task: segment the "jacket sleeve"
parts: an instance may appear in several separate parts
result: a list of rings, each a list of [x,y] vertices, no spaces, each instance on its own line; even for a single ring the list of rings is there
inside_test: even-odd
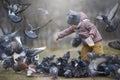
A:
[[[60,32],[58,35],[59,38],[62,38],[74,32],[74,30],[70,27]]]

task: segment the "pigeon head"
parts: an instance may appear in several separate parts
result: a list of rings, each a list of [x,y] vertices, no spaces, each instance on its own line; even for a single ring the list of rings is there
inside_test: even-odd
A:
[[[62,59],[64,60],[68,60],[70,57],[70,51],[67,52],[67,53],[63,55]]]
[[[55,57],[55,55],[50,55],[52,56],[48,56],[49,60],[51,60],[52,61]]]
[[[53,62],[49,65],[52,66],[57,66],[56,63]]]

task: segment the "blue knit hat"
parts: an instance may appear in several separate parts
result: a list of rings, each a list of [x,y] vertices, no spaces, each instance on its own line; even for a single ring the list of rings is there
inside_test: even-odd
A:
[[[80,21],[80,14],[77,13],[77,12],[70,10],[67,15],[67,23],[71,25],[71,24],[78,25],[78,24]]]

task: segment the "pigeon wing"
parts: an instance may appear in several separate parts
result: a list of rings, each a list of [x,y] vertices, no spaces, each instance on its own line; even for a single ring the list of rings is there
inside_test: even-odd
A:
[[[116,3],[116,4],[112,9],[108,15],[108,20],[112,20],[116,14],[118,10],[119,6],[119,3]]]

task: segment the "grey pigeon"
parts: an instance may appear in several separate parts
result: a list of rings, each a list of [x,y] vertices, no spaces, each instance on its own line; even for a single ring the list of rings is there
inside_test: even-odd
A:
[[[88,67],[89,67],[89,72],[92,77],[93,77],[99,74],[104,74],[106,72],[102,71],[98,71],[98,66],[103,63],[107,62],[107,59],[103,57],[99,57],[101,58],[97,58],[91,61]]]
[[[99,57],[99,55],[95,53],[89,52],[87,53],[88,59],[89,57],[92,61],[93,60]]]
[[[110,41],[108,44],[108,46],[115,49],[120,50],[120,40],[113,40],[115,41]]]
[[[98,15],[96,18],[96,19],[101,20],[104,22],[105,22],[106,26],[107,26],[105,30],[108,32],[112,32],[116,30],[119,24],[119,23],[115,25],[113,22],[114,21],[112,21],[116,14],[119,8],[119,3],[116,3],[116,4],[109,13],[108,15]]]
[[[73,39],[71,43],[73,47],[78,47],[81,43],[82,41],[79,35],[76,35]]]
[[[8,17],[11,18],[9,19],[15,23],[21,22],[23,20],[22,17],[17,16],[13,11],[12,13],[9,9],[8,13]]]
[[[30,49],[26,48],[25,51],[27,57],[33,57],[44,51],[46,48],[47,47],[42,47],[38,48],[34,48]]]
[[[20,12],[21,11],[21,7],[23,7],[19,4],[12,4],[8,6],[8,10],[9,9],[16,14]]]
[[[67,51],[67,53],[63,55],[62,59],[65,60],[67,60],[68,61],[70,57],[70,51]]]
[[[52,78],[53,80],[57,80],[58,78],[58,69],[56,64],[55,63],[51,63],[51,67],[49,71],[52,76]]]

